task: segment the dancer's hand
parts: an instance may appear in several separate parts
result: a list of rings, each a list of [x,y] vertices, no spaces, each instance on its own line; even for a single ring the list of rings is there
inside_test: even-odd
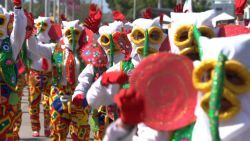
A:
[[[135,125],[142,121],[142,117],[144,110],[144,103],[141,95],[132,88],[128,88],[130,89],[121,89],[119,93],[116,96],[115,94],[114,100],[120,110],[120,117],[122,121],[126,124],[131,125]]]
[[[13,3],[15,7],[21,7],[22,3],[22,0],[13,0]]]
[[[128,76],[125,72],[119,71],[116,71],[112,72],[104,72],[102,76],[101,84],[104,86],[108,86],[110,84],[123,84],[127,82],[128,82],[129,77]]]
[[[88,106],[88,104],[85,96],[83,95],[85,94],[79,94],[73,98],[72,103],[77,106],[81,106],[84,107]]]

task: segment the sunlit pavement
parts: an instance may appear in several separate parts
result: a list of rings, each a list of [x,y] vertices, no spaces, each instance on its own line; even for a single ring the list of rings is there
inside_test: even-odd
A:
[[[32,133],[30,119],[28,111],[28,95],[27,88],[25,88],[24,91],[24,95],[22,99],[22,111],[23,109],[22,122],[21,128],[19,134],[21,141],[48,141],[51,139],[46,137],[45,138],[44,133],[43,122],[44,120],[43,115],[43,111],[41,103],[40,106],[41,107],[40,114],[40,118],[41,126],[40,137],[35,137],[37,138],[32,137]],[[71,141],[70,137],[69,139],[68,137],[67,141]]]
[[[40,137],[32,137],[32,132],[31,128],[30,117],[28,111],[28,95],[27,86],[24,90],[24,95],[22,99],[22,109],[23,113],[22,118],[22,123],[21,128],[19,133],[20,139],[21,137],[20,141],[48,141],[51,139],[46,137],[45,137],[44,133],[43,122],[44,122],[43,111],[42,104],[40,104],[40,120],[41,126]],[[70,138],[69,134],[68,137],[67,141],[73,141]],[[90,139],[90,141],[93,141],[93,137],[91,134]]]

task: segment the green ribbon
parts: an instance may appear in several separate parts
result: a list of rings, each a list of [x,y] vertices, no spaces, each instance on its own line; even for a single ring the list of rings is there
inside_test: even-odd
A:
[[[25,41],[24,41],[21,52],[21,57],[23,62],[25,66],[25,67],[30,68],[31,64],[31,62],[32,60],[28,58],[27,53],[27,46]]]
[[[198,46],[198,53],[199,51],[200,60],[204,59],[203,58],[203,53],[202,46],[200,41],[201,33],[200,32],[194,24],[193,29],[193,34]]]
[[[113,38],[111,34],[109,34],[110,44],[110,57],[109,66],[112,67],[113,66],[114,58],[114,47],[115,49]],[[115,105],[114,105],[114,112],[113,110],[114,114],[114,118],[115,120],[119,117],[118,116],[116,112],[117,110],[117,106]],[[106,111],[107,113],[108,115],[108,111]]]
[[[41,21],[40,24],[40,28],[38,29],[38,33],[39,35],[42,31],[42,29],[44,22],[45,21]]]
[[[51,58],[54,65],[55,65],[56,69],[55,70],[57,71],[52,71],[52,84],[56,86],[58,85],[62,77],[62,73],[63,59],[63,51],[60,45],[58,44],[56,44],[56,46],[53,52],[52,57],[53,58]]]
[[[192,139],[192,134],[195,123],[193,123],[189,125],[175,131],[174,130],[174,134],[173,137],[171,141],[191,141]]]
[[[73,54],[76,55],[76,38],[75,31],[73,27],[70,28],[70,29],[72,36],[72,44]]]
[[[110,59],[109,64],[111,68],[113,66],[114,56],[114,47],[115,49],[113,38],[111,34],[109,34],[110,44]]]
[[[221,98],[223,93],[224,77],[224,65],[227,58],[224,54],[220,53],[218,59],[218,61],[215,68],[215,76],[214,74],[213,80],[211,94],[209,102],[209,110],[208,114],[210,121],[209,119],[210,125],[210,131],[212,136],[212,140],[215,141],[221,141],[219,134],[219,115],[218,117],[220,106],[221,108]]]
[[[148,31],[146,28],[145,33],[145,38],[144,43],[143,56],[146,57],[147,57],[149,53],[148,54],[149,46],[149,42]]]

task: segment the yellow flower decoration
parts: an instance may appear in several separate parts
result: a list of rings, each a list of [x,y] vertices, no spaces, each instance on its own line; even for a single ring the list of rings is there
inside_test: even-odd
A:
[[[0,38],[4,36],[4,32],[0,31]]]
[[[66,29],[68,30],[65,30],[64,34],[66,38],[67,37],[70,43],[72,43],[72,37],[73,37],[70,29]],[[75,28],[74,29],[74,30],[76,42],[78,42],[79,38],[80,38],[81,32],[79,29]]]
[[[193,26],[191,25],[183,25],[179,27],[176,31],[174,35],[174,44],[181,49],[187,47],[191,46],[193,41],[193,31],[192,33]]]
[[[137,28],[133,29],[130,35],[130,38],[132,42],[138,46],[141,45],[143,45],[145,38],[145,33],[144,29],[140,28]]]
[[[136,50],[137,54],[143,55],[144,46],[139,46],[141,47],[137,47]],[[149,55],[150,54],[154,54],[158,52],[155,48],[149,47],[148,50]]]
[[[205,25],[201,25],[203,26],[198,27],[199,32],[200,30],[201,36],[205,36],[206,37],[211,38],[215,37],[215,34],[213,30],[209,27]]]
[[[192,78],[192,79],[194,87],[198,90],[205,93],[206,92],[207,92],[211,89],[212,83],[212,73],[214,69],[216,64],[216,60],[210,59],[202,61],[193,71]]]
[[[48,23],[47,23],[43,21],[41,22],[39,22],[35,24],[36,27],[39,31],[40,29],[42,33],[43,32],[48,28]]]
[[[239,113],[240,109],[240,102],[237,98],[233,93],[226,89],[224,89],[224,90],[221,101],[221,107],[219,113],[219,119],[220,121],[227,120],[232,118]],[[201,102],[201,106],[206,113],[208,112],[209,106],[209,100],[211,93],[209,92],[202,97]]]
[[[182,55],[186,56],[190,59],[194,61],[197,60],[199,60],[200,59],[198,51],[198,48],[194,46],[190,47],[188,47],[183,49],[180,51],[180,55]]]
[[[105,47],[109,47],[110,43],[109,35],[107,34],[102,34],[100,37],[100,42],[101,46]]]
[[[230,60],[225,63],[225,76],[226,74],[225,81],[225,86],[233,92],[237,94],[243,94],[249,91],[250,89],[250,73],[246,67],[242,64],[239,62],[235,60]]]
[[[3,27],[7,22],[6,16],[2,14],[0,14],[0,27]]]
[[[163,33],[161,29],[158,27],[154,26],[148,29],[149,33],[148,31],[149,39],[150,43],[153,44],[158,44],[162,42],[163,37]]]

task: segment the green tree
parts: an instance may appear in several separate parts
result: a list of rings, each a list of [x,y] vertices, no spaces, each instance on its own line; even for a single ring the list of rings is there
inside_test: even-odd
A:
[[[134,19],[133,18],[133,8],[134,0],[107,0],[108,5],[109,3],[109,8],[113,10],[118,10],[125,14],[127,19],[130,20]],[[152,8],[157,8],[157,0],[137,0],[136,3],[137,3],[136,12],[136,17],[141,17],[141,10],[151,7]],[[196,11],[203,11],[208,9],[209,7],[209,5],[208,0],[193,0],[193,10]],[[168,8],[173,9],[176,4],[176,0],[162,0],[162,7],[164,8]]]

